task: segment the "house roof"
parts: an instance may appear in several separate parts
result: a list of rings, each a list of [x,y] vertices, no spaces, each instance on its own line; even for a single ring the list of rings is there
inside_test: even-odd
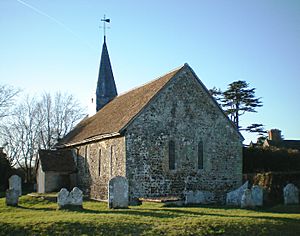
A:
[[[184,66],[181,67],[170,72],[163,76],[140,87],[134,89],[126,93],[120,95],[115,98],[111,101],[93,116],[83,120],[68,134],[58,143],[58,146],[66,146],[75,145],[82,142],[82,141],[101,136],[112,134],[117,134],[145,107],[158,91],[162,89],[166,83],[178,73]]]
[[[209,95],[209,92],[193,71],[188,64],[184,64],[184,65],[140,87],[138,87],[128,92],[118,96],[111,101],[100,110],[93,116],[84,119],[68,134],[57,144],[57,147],[64,147],[77,145],[94,140],[120,135],[121,132],[143,109],[159,91],[164,88],[166,84],[182,70],[187,69],[191,71]],[[214,99],[212,99],[215,103],[220,109],[220,110],[232,125],[234,126]],[[238,133],[242,141],[243,138],[239,132]]]
[[[300,150],[300,140],[283,140],[279,142],[274,141],[272,140],[268,140],[268,139],[265,141],[268,146],[271,146],[279,148],[293,149],[297,149]]]
[[[58,150],[39,150],[39,161],[44,172],[48,171],[67,172],[74,172],[76,171],[76,167],[73,156],[72,150],[69,150],[62,149]]]

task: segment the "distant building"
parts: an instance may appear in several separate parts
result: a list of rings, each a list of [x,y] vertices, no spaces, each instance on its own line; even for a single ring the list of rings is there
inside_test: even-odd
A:
[[[285,140],[282,138],[281,131],[277,129],[270,129],[272,130],[268,131],[268,138],[264,141],[263,146],[264,147],[271,147],[288,149],[299,150],[300,152],[300,140]]]

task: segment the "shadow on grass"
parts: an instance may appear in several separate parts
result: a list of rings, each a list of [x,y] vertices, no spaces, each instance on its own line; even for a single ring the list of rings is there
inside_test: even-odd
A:
[[[181,215],[187,215],[202,216],[212,216],[230,218],[241,218],[256,219],[271,220],[288,222],[299,223],[300,225],[300,219],[295,219],[286,217],[266,216],[241,215],[235,214],[237,215],[232,214],[228,214],[212,213],[200,212],[190,211],[178,209],[164,209],[164,210],[174,214],[175,212],[178,216]],[[156,211],[154,208],[152,211]]]
[[[142,232],[148,231],[152,228],[150,224],[130,222],[109,222],[89,223],[76,222],[62,221],[50,223],[38,223],[34,225],[11,224],[5,223],[0,223],[0,228],[1,232],[0,235],[140,235],[144,233]]]

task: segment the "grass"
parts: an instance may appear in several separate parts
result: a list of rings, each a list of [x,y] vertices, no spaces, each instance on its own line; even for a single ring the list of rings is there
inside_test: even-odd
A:
[[[5,198],[0,198],[0,235],[256,235],[300,235],[300,206],[277,206],[272,208],[256,210],[248,210],[218,206],[176,207],[166,207],[162,204],[156,203],[144,203],[140,206],[131,207],[128,209],[118,209],[116,210],[108,209],[106,203],[93,201],[84,201],[83,209],[71,210],[57,210],[57,204],[45,196],[41,197],[21,196],[19,203],[19,207],[9,207],[5,205]]]

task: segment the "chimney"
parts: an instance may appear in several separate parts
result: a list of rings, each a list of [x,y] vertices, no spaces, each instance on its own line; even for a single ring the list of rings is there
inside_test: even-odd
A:
[[[275,142],[280,142],[282,141],[281,130],[277,129],[272,129],[268,131],[268,139]]]

